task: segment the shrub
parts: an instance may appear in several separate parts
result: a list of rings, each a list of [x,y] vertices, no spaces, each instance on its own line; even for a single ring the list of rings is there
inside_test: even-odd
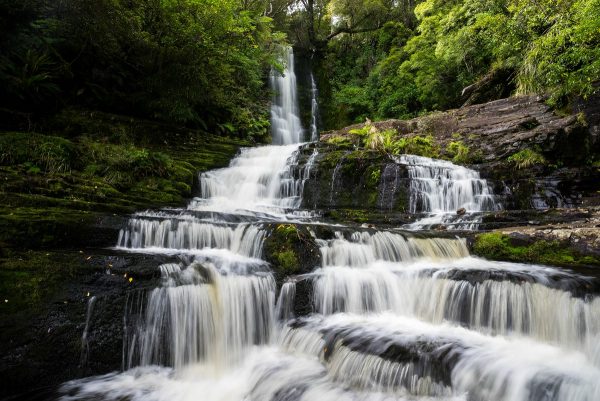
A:
[[[397,134],[396,130],[390,129],[384,131],[372,130],[365,139],[365,147],[372,149],[377,150],[388,153],[395,153],[397,141],[394,139]]]
[[[439,146],[435,142],[434,138],[430,135],[426,136],[417,136],[402,138],[395,144],[395,153],[400,154],[400,153],[417,155],[434,158],[439,156]]]
[[[527,148],[514,154],[507,158],[508,162],[513,164],[517,169],[523,169],[535,166],[541,165],[545,165],[547,162],[543,155],[531,149]]]
[[[169,156],[163,153],[135,147],[131,145],[117,145],[93,141],[88,138],[82,138],[80,142],[81,153],[85,154],[88,162],[83,169],[84,173],[88,175],[94,175],[103,177],[106,182],[121,186],[131,185],[137,180],[143,178],[152,176],[159,177],[166,177],[174,170],[174,166],[173,162]]]

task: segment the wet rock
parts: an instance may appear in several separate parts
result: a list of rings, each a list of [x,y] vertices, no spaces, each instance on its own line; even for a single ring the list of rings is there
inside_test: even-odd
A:
[[[321,256],[319,248],[309,230],[307,226],[294,224],[274,224],[267,227],[269,233],[264,243],[263,254],[264,259],[269,262],[274,273],[278,289],[280,289],[283,282],[290,276],[300,275],[312,272],[317,267],[321,265]]]
[[[589,133],[592,128],[584,126],[575,114],[564,117],[557,114],[546,104],[544,97],[534,96],[517,96],[481,104],[474,105],[409,120],[389,120],[371,123],[378,130],[394,129],[402,136],[425,135],[432,133],[443,150],[450,142],[455,140],[456,134],[460,135],[464,144],[472,149],[481,150],[487,162],[498,161],[521,149],[538,146],[544,154],[568,164],[582,163],[588,155],[600,146],[599,139]],[[350,130],[363,128],[364,124],[357,124],[340,130],[323,133],[321,137],[323,141],[332,136],[346,135]],[[590,145],[582,147],[582,142]]]
[[[456,214],[460,216],[465,214],[466,213],[466,209],[464,208],[459,208],[456,212]]]
[[[128,294],[155,287],[159,280],[158,265],[174,259],[170,257],[122,253],[101,249],[83,249],[81,253],[77,251],[59,251],[65,272],[60,277],[60,282],[49,291],[40,303],[4,314],[0,331],[0,352],[3,356],[0,360],[0,397],[20,393],[25,389],[44,388],[52,389],[56,385],[74,378],[106,373],[121,369],[123,340],[123,314]],[[88,301],[92,295],[97,299],[89,320],[87,357],[82,361],[82,334],[87,320],[86,316]]]
[[[316,145],[319,153],[316,158],[314,167],[311,171],[311,175],[304,185],[302,207],[316,209],[363,209],[378,210],[390,212],[403,212],[407,210],[408,204],[408,175],[405,167],[397,164],[386,154],[378,151],[361,149],[359,150],[342,148],[322,143]],[[301,149],[301,152],[312,152],[311,148]]]
[[[600,232],[595,225],[600,219],[600,210],[591,210],[586,214],[591,217],[566,223],[556,223],[537,226],[516,226],[498,229],[494,231],[475,235],[475,240],[472,246],[472,252],[476,255],[496,260],[503,260],[572,267],[600,266]],[[593,274],[597,276],[597,272]]]

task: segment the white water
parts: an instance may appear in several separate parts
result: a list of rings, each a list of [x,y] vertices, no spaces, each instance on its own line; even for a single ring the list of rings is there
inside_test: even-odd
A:
[[[204,267],[198,264],[192,264],[182,271],[178,266],[168,265],[162,267],[163,286],[152,291],[149,296],[145,311],[138,311],[141,316],[140,321],[136,322],[135,330],[128,338],[126,359],[128,368],[140,365],[144,366],[156,364],[172,366],[179,368],[203,361],[209,361],[217,370],[240,359],[243,355],[244,349],[253,344],[262,344],[268,342],[271,333],[274,315],[275,282],[270,274],[241,276],[234,274],[223,275],[212,266]]]
[[[302,141],[303,131],[299,116],[297,95],[296,88],[296,76],[294,70],[294,55],[291,48],[286,48],[286,69],[282,75],[274,70],[271,71],[270,80],[270,86],[274,92],[274,96],[271,109],[271,127],[273,140],[273,144],[280,145],[296,144]]]
[[[471,213],[497,210],[501,209],[501,205],[496,202],[491,188],[485,179],[481,179],[478,172],[446,161],[411,155],[403,155],[396,161],[408,167],[410,182],[410,200],[409,209],[411,213],[428,213],[429,216],[418,221],[407,228],[418,229],[430,227],[437,224],[446,224],[451,229],[475,229],[479,221],[477,217],[470,216]],[[466,214],[462,216],[457,216],[458,209],[465,209]]]
[[[319,112],[318,101],[318,89],[312,71],[310,75],[311,85],[311,114],[310,137],[312,142],[319,140],[318,125]]]
[[[406,393],[424,396],[442,396],[468,394],[469,399],[510,401],[551,400],[595,400],[600,394],[600,369],[582,353],[566,351],[551,345],[542,344],[526,339],[507,340],[501,337],[493,337],[446,324],[432,325],[413,318],[400,317],[388,313],[370,317],[356,315],[338,314],[325,319],[309,317],[304,328],[287,330],[281,337],[281,343],[296,354],[306,354],[320,359],[328,369],[329,376],[362,390],[385,391],[392,394]],[[439,371],[441,365],[445,365],[448,371]],[[446,385],[452,382],[452,389]]]
[[[92,316],[96,300],[96,296],[91,296],[88,300],[87,304],[86,319],[85,325],[82,336],[81,341],[80,367],[85,367],[88,361],[90,350],[89,337],[91,321]]]
[[[239,155],[225,168],[202,173],[200,177],[201,196],[190,203],[188,209],[196,211],[205,211],[267,217],[281,219],[300,206],[303,186],[306,177],[295,178],[291,169],[298,157],[297,151],[303,138],[303,131],[299,117],[296,87],[296,76],[294,72],[294,56],[290,47],[285,50],[286,56],[286,69],[282,74],[272,69],[270,76],[270,84],[274,94],[271,109],[272,143],[279,146],[265,146],[243,149]],[[308,175],[314,158],[306,164],[305,170]]]
[[[310,274],[288,277],[279,290],[269,264],[261,259],[267,234],[263,221],[281,221],[300,212],[311,218],[311,211],[299,211],[303,188],[318,155],[315,149],[300,169],[298,143],[243,150],[228,167],[201,175],[202,196],[191,201],[187,210],[138,213],[119,234],[118,249],[175,258],[178,262],[159,264],[160,282],[158,288],[131,292],[124,314],[123,372],[68,382],[60,390],[63,400],[150,401],[206,400],[223,401],[380,401],[592,401],[600,399],[600,298],[576,292],[592,285],[590,279],[565,270],[524,264],[493,262],[471,257],[463,237],[430,238],[398,231],[340,229],[327,239],[317,239],[323,264]],[[498,209],[487,183],[474,172],[442,161],[404,156],[411,173],[411,210],[433,214],[428,218],[444,220],[462,206],[470,212]],[[289,85],[289,95],[276,97],[273,107],[275,143],[295,143],[294,116],[284,114],[295,95],[293,71],[287,71],[275,85]],[[468,215],[459,225],[474,228],[477,217]],[[92,300],[82,342],[87,347]],[[310,306],[314,312],[306,316],[293,316]]]

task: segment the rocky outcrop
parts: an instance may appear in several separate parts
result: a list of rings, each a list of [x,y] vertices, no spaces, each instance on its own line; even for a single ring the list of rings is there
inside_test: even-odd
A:
[[[3,287],[3,318],[0,323],[0,397],[55,385],[74,378],[104,373],[121,369],[123,340],[123,312],[129,296],[156,287],[159,279],[158,266],[163,263],[173,261],[168,257],[122,253],[104,249],[86,249],[79,251],[31,251],[13,254],[0,260],[4,280],[10,287]],[[86,342],[82,336],[87,325]],[[33,399],[24,394],[21,399]]]
[[[310,175],[304,185],[302,206],[311,209],[364,209],[405,212],[407,208],[408,185],[406,168],[395,163],[387,154],[371,150],[343,148],[322,143],[301,148],[302,159],[306,160],[316,147],[318,153],[315,159],[315,166],[311,168]]]
[[[472,243],[472,251],[476,255],[492,259],[573,267],[600,267],[600,209],[586,209],[556,210],[553,217],[549,215],[547,221],[531,221],[526,225],[504,227],[480,234],[475,234]]]
[[[581,114],[559,115],[544,103],[544,98],[537,96],[522,96],[503,99],[487,103],[469,106],[445,112],[438,112],[410,120],[389,120],[371,123],[379,130],[392,129],[396,130],[400,136],[433,135],[445,153],[447,145],[458,138],[470,149],[480,151],[485,161],[490,162],[500,160],[523,149],[538,146],[543,153],[554,159],[561,160],[566,164],[575,164],[583,162],[591,153],[599,151],[600,143],[597,135],[591,135],[590,131],[598,129],[589,127],[583,109]],[[320,138],[325,141],[334,136],[347,135],[351,130],[363,128],[365,124],[358,124],[335,131],[326,132]]]
[[[465,164],[478,171],[492,186],[504,209],[511,210],[588,207],[600,204],[600,167],[597,162],[600,157],[600,113],[593,106],[600,102],[600,96],[592,97],[589,101],[577,105],[573,113],[562,115],[547,106],[542,97],[521,96],[435,113],[410,120],[389,120],[369,123],[370,129],[379,131],[394,130],[396,141],[413,138],[429,138],[433,145],[430,156],[452,160],[458,164]],[[324,133],[321,140],[332,145],[320,145],[319,163],[311,177],[320,183],[307,182],[307,206],[342,208],[358,208],[399,213],[406,210],[407,194],[407,174],[404,168],[394,163],[386,153],[357,148],[358,138],[355,132],[365,128],[366,124],[360,124]],[[457,158],[456,148],[464,152]]]

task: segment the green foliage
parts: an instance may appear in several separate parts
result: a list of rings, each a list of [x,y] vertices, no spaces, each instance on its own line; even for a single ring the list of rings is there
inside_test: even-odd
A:
[[[523,93],[536,93],[548,91],[551,95],[550,102],[558,105],[564,98],[574,94],[586,96],[593,92],[593,83],[600,78],[600,0],[578,0],[580,1],[565,2],[547,9],[542,18],[546,18],[544,34],[535,37],[527,52],[518,77],[519,91]]]
[[[3,51],[0,57],[0,106],[38,114],[51,112],[66,103],[185,125],[228,135],[233,134],[263,140],[268,132],[268,92],[264,87],[265,72],[276,62],[278,44],[283,42],[283,35],[272,32],[272,20],[264,16],[265,10],[238,0],[172,0],[92,1],[68,0],[57,3],[49,0],[29,0],[22,2],[1,2],[2,15],[11,16],[0,29]]]
[[[379,167],[375,167],[371,172],[370,176],[369,177],[369,183],[368,183],[371,187],[375,187],[378,185],[381,178],[381,170]]]
[[[131,185],[141,178],[152,176],[165,177],[173,172],[174,168],[173,163],[170,157],[160,152],[156,152],[145,149],[138,148],[132,145],[117,145],[99,142],[86,138],[81,138],[80,143],[81,152],[85,155],[86,164],[83,168],[84,173],[93,176],[101,176],[109,183],[122,187]]]
[[[525,148],[507,158],[507,161],[512,164],[519,169],[525,169],[530,167],[543,165],[547,164],[547,162],[543,155],[529,148]]]
[[[405,19],[404,15],[414,15],[404,2],[389,3],[380,29],[339,37],[329,42],[323,66],[331,84],[334,101],[331,112],[338,118],[328,121],[332,128],[354,122],[367,115],[376,119],[391,118],[408,118],[432,111],[458,107],[464,102],[463,89],[476,83],[484,86],[474,86],[483,98],[492,100],[514,92],[549,94],[551,105],[562,106],[574,96],[589,96],[594,90],[594,83],[600,80],[600,0],[551,1],[505,0],[490,1],[472,0],[443,1],[439,0],[412,2],[415,20]],[[501,77],[499,82],[493,81],[494,77]]]
[[[482,159],[482,155],[481,151],[472,151],[468,145],[464,144],[460,139],[458,140],[452,141],[448,144],[446,149],[450,156],[453,163],[460,164],[469,164],[478,162]]]
[[[73,160],[75,156],[75,146],[69,141],[59,137],[35,134],[13,133],[2,133],[0,136],[0,165],[6,165],[23,164],[27,166],[29,171],[33,173],[39,172],[42,170],[52,173],[61,173],[71,171]]]
[[[576,250],[558,241],[537,240],[525,245],[514,245],[511,241],[510,237],[501,233],[486,233],[477,235],[473,248],[474,254],[491,259],[525,262],[556,265],[600,265],[600,259],[593,256],[583,255]]]
[[[370,133],[365,140],[365,145],[367,148],[377,150],[388,153],[398,153],[397,144],[395,138],[397,134],[396,130],[389,129],[383,131],[375,130]]]
[[[417,135],[410,137],[404,137],[395,143],[395,153],[400,154],[410,154],[434,158],[439,157],[439,145],[435,141],[434,137],[430,135],[424,136]]]

